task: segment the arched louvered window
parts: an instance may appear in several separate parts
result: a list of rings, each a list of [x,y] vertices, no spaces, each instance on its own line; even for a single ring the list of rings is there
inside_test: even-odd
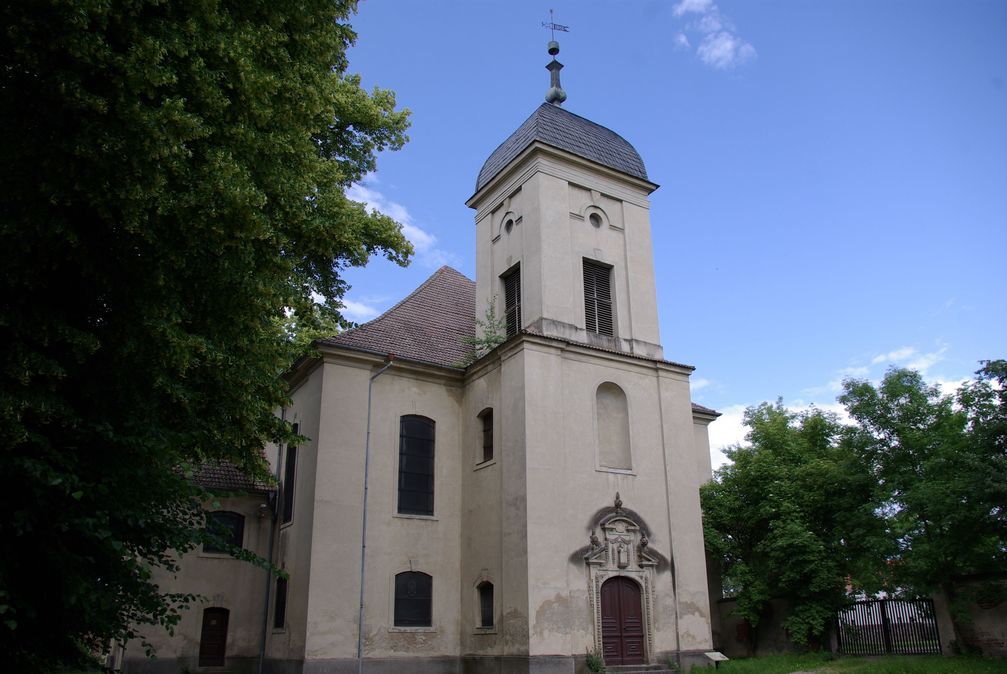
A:
[[[402,514],[434,515],[434,465],[435,443],[435,422],[425,417],[412,415],[408,415],[400,417],[400,445],[398,479],[398,512]]]
[[[584,290],[585,296],[585,327],[587,331],[610,336],[614,335],[611,285],[612,267],[587,259],[583,259]]]
[[[521,328],[521,287],[520,266],[519,263],[501,277],[504,287],[504,294],[505,308],[504,317],[506,324],[506,333],[508,337],[517,333]]]
[[[430,627],[432,623],[432,576],[422,572],[403,572],[395,575],[394,616],[394,627]]]

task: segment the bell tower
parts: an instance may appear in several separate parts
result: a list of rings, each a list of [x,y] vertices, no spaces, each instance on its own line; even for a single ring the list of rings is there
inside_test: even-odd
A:
[[[662,358],[657,313],[648,196],[659,186],[649,181],[641,156],[626,140],[610,130],[561,108],[567,96],[560,83],[559,44],[553,40],[549,45],[550,86],[545,101],[485,162],[477,178],[476,192],[466,203],[476,211],[477,241],[477,317],[481,318],[490,302],[496,301],[496,315],[506,318],[508,335],[523,331],[651,358]]]

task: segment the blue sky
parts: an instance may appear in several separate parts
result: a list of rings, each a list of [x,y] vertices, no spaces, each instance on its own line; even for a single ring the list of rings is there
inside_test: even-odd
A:
[[[948,387],[972,374],[981,359],[1007,357],[1004,260],[1007,256],[1007,2],[652,0],[571,0],[484,2],[364,0],[353,22],[360,38],[350,53],[350,70],[362,74],[364,86],[390,88],[412,112],[411,140],[402,151],[382,154],[377,171],[352,193],[400,220],[418,251],[408,270],[380,261],[348,273],[347,316],[362,323],[388,308],[444,263],[474,278],[474,213],[464,206],[483,160],[542,102],[547,86],[548,8],[571,32],[557,33],[567,109],[612,129],[638,148],[657,189],[651,210],[662,340],[667,358],[694,365],[693,399],[725,413],[710,429],[714,446],[742,440],[741,411],[747,406],[782,396],[788,405],[831,407],[846,375],[878,380],[891,365],[921,368],[929,379]]]

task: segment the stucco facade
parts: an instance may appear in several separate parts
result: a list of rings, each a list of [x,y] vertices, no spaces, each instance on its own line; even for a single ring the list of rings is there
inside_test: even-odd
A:
[[[270,547],[261,545],[270,530],[268,518],[254,548],[288,573],[285,601],[259,571],[222,572],[200,563],[185,571],[184,582],[248,584],[231,614],[233,662],[261,647],[263,671],[315,674],[359,671],[358,647],[365,672],[581,672],[587,651],[601,652],[609,663],[703,665],[713,642],[698,487],[711,476],[707,427],[717,413],[691,404],[689,378],[694,368],[665,360],[659,330],[648,196],[654,189],[634,148],[607,129],[548,104],[539,109],[487,162],[468,205],[474,210],[477,239],[475,283],[446,267],[381,318],[319,344],[319,357],[301,363],[290,378],[291,404],[282,414],[309,440],[297,448],[269,448],[281,483]],[[464,337],[471,337],[490,304],[509,321],[504,343],[468,362]],[[201,627],[186,623],[164,651],[190,656]],[[361,566],[366,474],[366,555]],[[363,576],[362,639],[358,627]]]

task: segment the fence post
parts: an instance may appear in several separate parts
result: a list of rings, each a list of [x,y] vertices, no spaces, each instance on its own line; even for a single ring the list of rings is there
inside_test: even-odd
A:
[[[884,648],[886,654],[891,654],[893,650],[891,631],[891,624],[887,608],[888,600],[883,598],[880,602],[880,608],[883,630]]]

